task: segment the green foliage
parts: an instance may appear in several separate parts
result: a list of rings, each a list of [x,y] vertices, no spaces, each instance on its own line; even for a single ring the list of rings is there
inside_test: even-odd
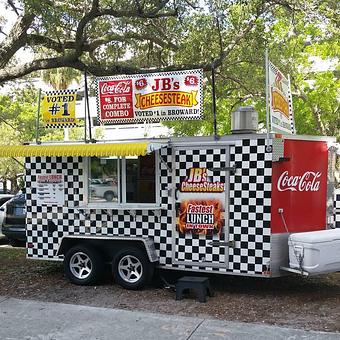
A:
[[[35,127],[37,107],[37,91],[32,87],[28,87],[24,89],[18,89],[7,95],[0,95],[0,145],[17,145],[32,140],[35,135]],[[8,180],[12,181],[12,188],[15,187],[17,181],[17,177],[24,172],[23,159],[14,160],[10,158],[2,158],[0,164],[0,179],[5,181]]]
[[[42,71],[42,77],[43,81],[50,85],[56,90],[58,90],[67,89],[72,82],[75,81],[79,83],[81,77],[81,73],[77,70],[70,68],[58,68],[56,69],[50,70],[46,70]]]
[[[298,134],[333,135],[340,139],[339,105],[340,87],[339,81],[340,59],[339,27],[334,19],[339,10],[334,1],[320,2],[315,5],[312,1],[304,2],[297,1],[293,10],[287,6],[274,5],[261,17],[247,34],[235,45],[216,72],[216,86],[218,133],[225,134],[230,132],[230,120],[231,112],[241,105],[254,105],[259,113],[259,120],[265,124],[265,88],[264,55],[265,49],[269,48],[269,58],[285,75],[291,74],[295,119]],[[195,62],[199,60],[207,61],[218,56],[221,42],[225,46],[232,43],[238,31],[242,30],[256,11],[255,0],[244,5],[240,2],[224,2],[219,4],[218,11],[210,11],[206,13],[197,13],[188,18],[187,31],[180,48],[175,55],[175,60],[179,63]],[[201,123],[183,122],[167,123],[167,125],[173,127],[176,135],[212,135],[213,122],[210,72],[205,72],[206,79],[204,89],[204,119]],[[318,70],[313,64],[311,57],[316,57],[334,62],[334,69],[326,72]],[[219,2],[210,1],[211,9]]]
[[[71,128],[66,132],[62,129],[46,129],[42,127],[40,130],[41,134],[39,140],[43,142],[54,141],[62,141],[66,140],[75,141],[80,141],[84,140],[84,127]],[[103,132],[102,128],[98,127],[93,128],[92,126],[92,138],[96,140],[99,140],[103,138]],[[89,136],[87,133],[87,138],[89,138]]]
[[[260,121],[265,122],[265,92],[264,51],[268,48],[271,61],[285,74],[291,75],[297,132],[302,133],[335,135],[339,138],[339,59],[340,54],[339,31],[339,2],[335,0],[264,1],[260,0],[242,1],[232,0],[224,1],[218,0],[188,1],[184,0],[164,1],[153,0],[137,1],[100,0],[95,14],[90,11],[95,2],[90,0],[80,1],[18,0],[25,13],[35,13],[35,19],[28,32],[40,39],[27,42],[37,56],[48,59],[65,57],[63,66],[107,74],[131,73],[140,70],[161,70],[167,67],[174,69],[205,67],[204,94],[204,120],[199,122],[171,122],[166,124],[173,127],[176,135],[209,135],[213,133],[212,88],[210,66],[213,59],[216,63],[216,90],[218,131],[220,135],[230,132],[230,115],[239,105],[254,105],[260,114]],[[311,56],[333,61],[333,69],[322,73],[314,67]],[[56,71],[57,75],[53,82],[63,88],[72,75],[67,68],[66,74],[60,80],[60,71]],[[53,63],[44,62],[39,68],[55,67]],[[58,132],[58,138],[63,139],[62,132]],[[29,138],[27,133],[22,139]]]
[[[12,144],[28,142],[34,138],[35,134],[35,128],[38,103],[37,97],[39,92],[31,86],[21,89],[17,89],[8,95],[0,95],[0,125],[3,129],[7,128],[9,137],[8,139],[1,134],[0,138],[4,138],[6,142],[0,144]]]

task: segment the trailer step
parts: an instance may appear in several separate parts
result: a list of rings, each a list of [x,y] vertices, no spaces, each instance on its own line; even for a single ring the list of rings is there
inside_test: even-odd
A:
[[[310,273],[307,272],[302,270],[289,268],[289,267],[280,266],[280,270],[289,272],[302,275],[302,276],[306,276],[306,277],[310,276]]]
[[[208,296],[212,297],[213,293],[212,289],[210,285],[209,278],[203,277],[196,277],[186,276],[179,279],[176,284],[176,300],[181,300],[183,297],[183,293],[186,291],[191,290],[195,292],[198,298],[199,302],[206,302],[206,296],[208,293]]]

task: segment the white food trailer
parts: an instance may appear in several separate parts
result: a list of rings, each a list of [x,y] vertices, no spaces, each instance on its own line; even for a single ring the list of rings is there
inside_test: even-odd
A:
[[[334,138],[250,133],[242,134],[237,133],[215,139],[211,137],[200,137],[126,141],[110,143],[72,143],[17,146],[2,148],[1,156],[25,156],[27,208],[27,258],[64,261],[66,276],[75,284],[90,284],[101,277],[105,263],[111,263],[115,280],[125,288],[136,289],[146,284],[156,265],[160,268],[269,278],[285,275],[290,271],[310,275],[340,270],[340,230],[335,229],[334,206],[334,183],[335,157]],[[105,185],[111,195],[105,195]],[[101,188],[99,196],[96,185]]]

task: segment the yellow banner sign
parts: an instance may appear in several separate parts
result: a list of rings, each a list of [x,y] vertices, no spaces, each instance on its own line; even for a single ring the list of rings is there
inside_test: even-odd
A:
[[[156,107],[167,106],[171,106],[192,107],[198,104],[196,97],[198,91],[185,92],[181,91],[169,91],[167,92],[154,92],[146,94],[136,94],[136,102],[135,107],[138,109],[146,109]]]
[[[278,111],[282,113],[288,118],[289,118],[289,104],[286,98],[280,93],[275,89],[272,89],[272,108],[274,111]]]
[[[56,91],[48,92],[44,95],[41,106],[43,121],[46,127],[61,128],[78,126],[79,121],[76,118],[75,112],[76,98],[76,90],[64,90],[60,91]]]

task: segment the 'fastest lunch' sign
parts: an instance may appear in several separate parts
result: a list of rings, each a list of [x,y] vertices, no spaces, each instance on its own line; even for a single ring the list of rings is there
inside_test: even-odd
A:
[[[97,78],[97,95],[98,117],[101,123],[110,124],[149,122],[157,122],[167,120],[186,120],[201,119],[203,110],[202,105],[202,79],[203,75],[202,70],[188,70],[184,71],[180,71],[161,73],[127,75],[104,77]]]

